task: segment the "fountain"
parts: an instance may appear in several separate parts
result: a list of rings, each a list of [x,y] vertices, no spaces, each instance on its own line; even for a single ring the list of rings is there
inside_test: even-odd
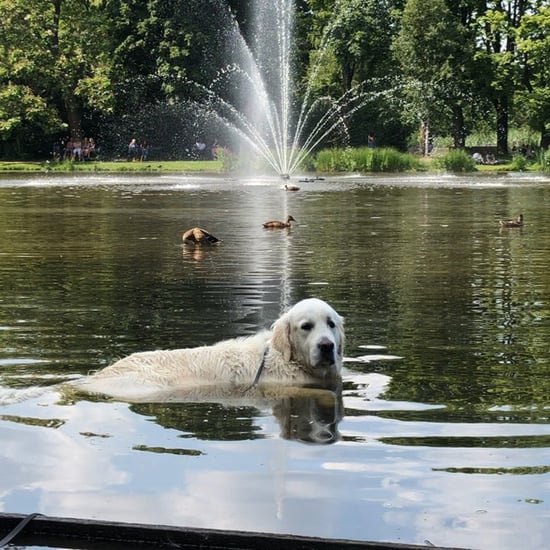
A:
[[[252,39],[247,44],[232,14],[227,17],[230,27],[231,46],[227,49],[237,57],[221,69],[209,87],[202,88],[205,95],[203,106],[209,114],[215,117],[236,134],[249,150],[259,156],[281,177],[287,179],[316,148],[339,129],[345,132],[348,118],[366,103],[367,97],[360,84],[338,98],[314,96],[313,87],[325,55],[329,50],[332,24],[325,29],[315,61],[310,71],[300,106],[295,98],[292,66],[293,62],[293,34],[295,10],[294,0],[255,0],[252,21]],[[333,22],[337,20],[340,7],[343,2],[339,1],[336,5]],[[227,90],[238,91],[232,98],[226,97]]]

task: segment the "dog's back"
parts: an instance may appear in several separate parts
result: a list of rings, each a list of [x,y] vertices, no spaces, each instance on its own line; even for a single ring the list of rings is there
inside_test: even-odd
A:
[[[253,336],[222,341],[214,345],[172,350],[160,350],[134,353],[95,373],[71,384],[74,388],[91,393],[98,393],[131,401],[143,399],[147,394],[204,384],[252,384],[256,371],[260,364],[270,337],[268,330]]]
[[[326,302],[315,298],[300,301],[274,323],[271,331],[263,331],[253,336],[222,341],[211,346],[171,350],[164,350],[135,353],[90,376],[71,384],[74,388],[91,393],[98,393],[129,401],[142,401],[160,392],[186,390],[193,387],[223,384],[239,387],[252,386],[256,381],[277,384],[296,385],[339,377],[344,339],[343,320]]]

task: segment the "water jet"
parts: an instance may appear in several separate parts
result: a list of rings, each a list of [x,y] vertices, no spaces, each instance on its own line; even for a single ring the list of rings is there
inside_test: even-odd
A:
[[[310,154],[338,131],[347,134],[346,121],[373,96],[365,94],[362,82],[337,98],[316,95],[314,86],[324,58],[330,48],[331,32],[337,20],[342,1],[337,2],[332,20],[323,33],[320,45],[306,81],[304,91],[298,99],[294,81],[295,50],[294,37],[295,0],[253,0],[250,38],[246,41],[234,16],[230,14],[224,21],[228,25],[227,40],[231,42],[226,49],[233,56],[226,65],[218,70],[216,76],[208,86],[201,87],[204,94],[202,106],[209,115],[220,121],[238,137],[239,156],[251,152],[285,181],[289,179]]]

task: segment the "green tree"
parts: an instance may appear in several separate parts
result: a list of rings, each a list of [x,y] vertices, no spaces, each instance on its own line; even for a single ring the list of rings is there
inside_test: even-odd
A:
[[[110,23],[111,48],[113,61],[112,82],[116,98],[117,114],[132,113],[141,110],[145,106],[166,99],[166,93],[172,89],[174,79],[183,76],[187,42],[191,41],[184,29],[175,27],[175,15],[179,2],[167,2],[163,0],[152,0],[148,3],[137,0],[109,0],[107,7]]]
[[[103,17],[100,2],[91,0],[16,0],[10,1],[0,0],[0,46],[3,62],[0,68],[0,137],[6,140],[13,140],[19,149],[23,148],[23,143],[40,132],[45,135],[54,134],[65,126],[73,137],[81,137],[83,131],[81,121],[82,109],[109,110],[111,98],[109,73],[110,65],[108,52],[105,47]]]
[[[392,72],[390,53],[392,30],[395,22],[392,9],[399,3],[394,0],[310,0],[309,25],[308,33],[310,46],[310,56],[314,61],[323,54],[323,69],[319,74],[319,81],[324,83],[325,89],[330,88],[333,93],[345,93],[358,84],[366,80],[387,75]]]
[[[391,105],[391,82],[398,69],[392,61],[390,51],[392,37],[395,27],[394,9],[401,5],[401,0],[309,0],[307,35],[310,55],[310,70],[306,75],[307,79],[313,80],[313,86],[318,95],[338,97],[352,90],[359,91],[363,106],[347,123],[352,144],[366,144],[368,132],[375,132],[379,142],[398,146],[402,145],[403,128],[395,105]],[[313,68],[321,57],[322,61],[315,72]]]
[[[407,104],[403,114],[409,119],[416,118],[420,123],[423,135],[433,125],[449,129],[456,147],[464,147],[466,132],[464,116],[464,109],[472,100],[472,80],[473,40],[462,20],[451,12],[444,0],[433,0],[427,10],[425,3],[420,0],[408,0],[402,12],[399,31],[395,36],[392,47],[395,58],[401,66],[405,81],[404,95]],[[421,147],[425,150],[425,141],[421,138]]]
[[[480,3],[479,14],[475,22],[478,47],[475,57],[483,68],[483,72],[479,74],[479,81],[482,85],[484,95],[493,103],[496,114],[496,125],[497,147],[498,151],[504,154],[508,152],[509,119],[513,98],[519,78],[519,68],[516,55],[516,33],[523,17],[528,13],[535,9],[537,1],[533,2],[529,0],[492,0]]]
[[[226,81],[217,77],[222,69],[232,62],[235,45],[230,41],[233,9],[245,9],[247,2],[231,2],[235,7],[222,0],[150,0],[146,3],[139,0],[107,0],[106,11],[109,20],[110,48],[112,55],[112,84],[115,100],[114,114],[105,125],[105,149],[122,153],[122,149],[131,137],[152,140],[156,149],[162,150],[164,157],[179,158],[187,154],[198,138],[210,143],[216,139],[219,130],[208,128],[205,119],[198,120],[202,113],[190,102],[203,99],[211,83],[227,88]],[[223,94],[223,90],[216,89],[217,93]]]
[[[102,0],[52,0],[47,22],[52,38],[50,43],[54,72],[57,84],[57,93],[61,97],[71,137],[82,137],[82,109],[89,109],[107,112],[112,108],[112,94],[110,82],[111,62],[109,52],[106,46],[107,40]]]
[[[524,16],[518,28],[517,48],[522,76],[523,89],[518,90],[517,99],[518,109],[532,128],[541,133],[540,143],[541,149],[547,149],[550,145],[550,6],[542,6],[538,11]]]
[[[37,17],[40,1],[16,2],[0,0],[0,141],[4,142],[3,153],[10,155],[20,156],[29,143],[36,142],[37,136],[43,133],[47,134],[59,131],[63,126],[59,114],[52,103],[52,96],[45,91],[50,89],[53,78],[50,73],[51,59],[44,47],[48,39],[46,29],[38,27],[34,23]]]

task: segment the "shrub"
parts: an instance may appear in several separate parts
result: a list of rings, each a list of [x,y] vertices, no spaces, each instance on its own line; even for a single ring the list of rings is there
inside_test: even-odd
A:
[[[314,162],[314,166],[316,170],[326,172],[349,171],[354,171],[355,166],[350,155],[350,150],[345,148],[332,148],[319,151],[316,155]]]
[[[549,149],[545,151],[540,149],[537,153],[537,162],[540,168],[543,172],[550,172],[550,149]]]
[[[452,150],[445,154],[435,159],[435,165],[449,172],[471,172],[476,170],[475,160],[465,151],[461,149],[455,149],[457,150]]]
[[[225,171],[230,171],[235,169],[237,164],[237,157],[227,148],[218,146],[214,148],[213,153],[214,159],[221,162],[222,168]]]
[[[511,168],[512,170],[517,171],[526,171],[527,167],[528,161],[526,157],[520,154],[516,154],[512,157]]]
[[[419,162],[416,157],[409,153],[402,153],[392,148],[376,148],[370,149],[371,153],[371,163],[369,172],[399,172],[417,169],[419,168]]]
[[[358,148],[337,148],[325,149],[318,152],[315,158],[314,165],[318,171],[331,172],[347,172],[351,171],[368,172],[396,172],[401,171],[414,170],[419,168],[419,161],[415,156],[409,153],[402,153],[392,148],[376,148],[360,147]]]

